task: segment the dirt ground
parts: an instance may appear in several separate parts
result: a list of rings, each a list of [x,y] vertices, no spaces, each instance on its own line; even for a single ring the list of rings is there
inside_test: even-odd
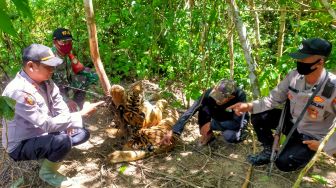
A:
[[[230,144],[225,142],[219,133],[217,139],[210,146],[202,147],[197,147],[197,142],[199,137],[196,118],[193,118],[187,125],[182,137],[183,142],[179,145],[171,152],[158,155],[134,162],[126,163],[112,164],[105,159],[108,154],[121,148],[121,139],[113,137],[106,132],[106,129],[113,127],[112,116],[106,108],[102,108],[93,116],[85,120],[85,125],[91,132],[91,137],[89,141],[81,145],[74,148],[67,157],[60,170],[61,173],[70,177],[81,183],[82,187],[96,188],[101,187],[182,187],[206,187],[231,188],[240,187],[244,184],[248,170],[250,166],[246,161],[246,156],[253,152],[253,141],[252,134],[248,136],[247,140],[238,144]],[[38,178],[39,163],[35,161],[14,162],[8,158],[2,148],[0,151],[1,162],[0,167],[1,172],[0,177],[0,187],[50,187]],[[299,172],[285,173],[274,168],[271,176],[267,176],[268,166],[254,167],[248,187],[259,188],[280,188],[291,187],[296,180]],[[321,158],[304,178],[301,187],[336,187],[336,164],[334,160],[323,155]]]

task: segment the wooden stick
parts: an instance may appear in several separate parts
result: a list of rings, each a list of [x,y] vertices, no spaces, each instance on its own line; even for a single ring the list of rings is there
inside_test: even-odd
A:
[[[90,50],[91,57],[98,75],[104,91],[106,96],[110,95],[109,91],[111,87],[110,83],[104,69],[100,56],[98,46],[97,34],[93,8],[92,0],[84,0],[84,7],[86,15],[87,24],[89,36]]]
[[[315,154],[308,164],[302,169],[296,181],[293,186],[293,188],[299,188],[301,182],[303,177],[314,164],[316,162],[320,155],[322,150],[327,142],[328,142],[329,138],[335,133],[336,129],[335,124],[336,124],[336,120],[335,119],[331,127],[333,127],[327,134],[323,140],[320,144]]]
[[[131,163],[129,164],[142,168],[146,171],[154,174],[158,174],[164,176],[164,177],[179,181],[180,182],[182,182],[186,184],[191,187],[199,188],[201,186],[198,186],[190,182],[175,176],[165,173],[161,172],[157,170],[153,171],[153,170],[145,166],[137,164]]]
[[[245,12],[255,12],[253,11],[262,12],[279,12],[283,11],[288,12],[299,12],[302,10],[292,9],[252,9],[254,10],[250,9],[243,9],[240,11]],[[302,12],[327,12],[327,10],[323,9],[303,9]]]
[[[249,163],[249,168],[246,174],[246,176],[244,184],[243,183],[242,188],[247,188],[248,186],[251,181],[250,181],[253,170],[253,166],[250,164]],[[256,152],[256,141],[255,137],[253,133],[253,131],[251,131],[252,135],[253,149],[253,154],[257,153]],[[249,124],[252,125],[250,120]]]

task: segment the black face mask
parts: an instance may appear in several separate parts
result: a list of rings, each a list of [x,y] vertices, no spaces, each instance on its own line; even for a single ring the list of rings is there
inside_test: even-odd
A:
[[[315,71],[318,68],[312,69],[311,68],[312,66],[318,63],[321,59],[318,59],[318,60],[312,63],[306,63],[298,62],[297,60],[297,70],[299,74],[303,75],[307,75]]]

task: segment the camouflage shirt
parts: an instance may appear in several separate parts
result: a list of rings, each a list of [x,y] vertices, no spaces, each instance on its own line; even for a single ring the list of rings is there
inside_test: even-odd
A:
[[[67,56],[60,56],[57,52],[56,48],[52,47],[53,52],[60,58],[64,61],[61,65],[57,66],[55,70],[54,71],[53,76],[52,78],[55,83],[60,89],[62,95],[66,102],[68,98],[72,98],[73,92],[74,94],[77,90],[72,88],[77,88],[83,90],[87,89],[89,85],[97,81],[97,77],[95,73],[92,72],[89,68],[85,68],[85,70],[77,74],[74,73],[71,66],[71,61],[69,57]],[[94,75],[92,76],[90,78],[90,75]]]

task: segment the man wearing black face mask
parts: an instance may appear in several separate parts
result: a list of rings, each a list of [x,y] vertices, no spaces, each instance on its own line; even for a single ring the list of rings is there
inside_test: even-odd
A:
[[[272,144],[274,140],[271,129],[275,129],[279,123],[281,113],[281,109],[274,108],[284,103],[288,100],[289,104],[288,112],[283,121],[284,121],[282,132],[286,135],[290,133],[293,126],[294,126],[293,132],[284,147],[281,148],[281,152],[275,161],[276,166],[283,171],[293,171],[304,167],[311,159],[315,153],[321,141],[330,130],[336,113],[336,92],[335,88],[336,82],[336,76],[326,71],[324,65],[332,49],[331,43],[323,39],[317,38],[313,38],[302,41],[298,51],[290,54],[289,55],[296,60],[297,65],[297,69],[290,72],[279,84],[276,88],[272,90],[270,96],[248,103],[240,103],[230,106],[229,109],[233,109],[237,115],[247,111],[252,112],[252,122],[259,140],[262,144],[264,150],[257,154],[248,156],[247,160],[254,165],[262,165],[270,162]],[[336,153],[335,143],[329,142],[323,150],[331,155]]]
[[[89,67],[84,67],[72,52],[72,37],[71,33],[68,29],[62,28],[57,28],[53,33],[53,42],[54,46],[52,48],[53,52],[65,62],[55,70],[53,75],[53,79],[56,84],[59,88],[63,98],[67,104],[71,113],[82,109],[86,95],[85,91],[88,87],[90,85],[97,82],[98,78],[97,74],[91,71]]]

